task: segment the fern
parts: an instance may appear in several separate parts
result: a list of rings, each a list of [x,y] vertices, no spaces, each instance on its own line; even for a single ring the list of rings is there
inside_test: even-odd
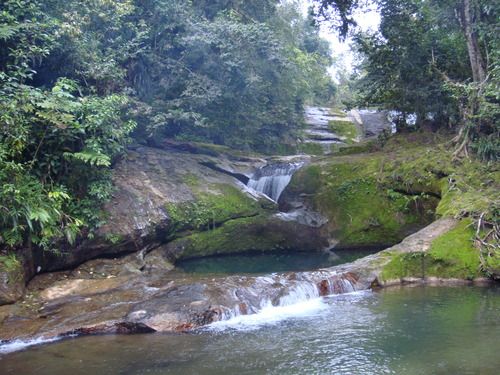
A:
[[[63,154],[66,158],[70,159],[72,158],[83,162],[92,166],[99,166],[110,167],[111,163],[110,157],[104,154],[92,151],[86,151],[71,153],[67,152]]]

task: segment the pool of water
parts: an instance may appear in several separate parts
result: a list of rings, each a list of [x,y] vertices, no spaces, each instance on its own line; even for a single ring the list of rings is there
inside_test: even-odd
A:
[[[374,253],[381,250],[380,248],[375,249],[357,249],[341,250],[334,252],[307,252],[285,253],[255,253],[251,254],[223,255],[190,259],[178,262],[176,266],[181,270],[188,273],[205,274],[218,274],[222,275],[239,274],[265,274],[275,272],[298,271],[306,271],[329,267],[337,265],[351,262],[357,259]]]
[[[304,302],[304,306],[283,310],[274,310],[254,316],[211,326],[195,333],[175,335],[158,334],[125,336],[98,336],[69,339],[0,356],[0,369],[2,374],[70,374],[74,375],[85,374],[129,375],[136,374],[209,374],[395,374],[399,375],[468,374],[497,375],[500,367],[498,344],[500,337],[500,288],[446,287],[414,287],[343,295]]]

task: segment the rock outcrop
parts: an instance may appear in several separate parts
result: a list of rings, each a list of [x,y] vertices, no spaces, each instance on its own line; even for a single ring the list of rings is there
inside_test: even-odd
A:
[[[13,284],[11,273],[0,273],[4,279],[5,301],[19,298],[22,288],[17,286],[31,279],[35,273],[57,271],[72,268],[90,259],[106,257],[117,257],[136,252],[146,253],[161,246],[164,258],[174,261],[179,258],[256,250],[316,250],[325,247],[326,243],[317,240],[316,229],[300,223],[280,220],[277,205],[266,197],[248,188],[245,184],[256,169],[265,165],[266,161],[256,156],[248,156],[221,146],[187,143],[177,143],[170,141],[159,147],[132,147],[113,169],[113,181],[115,188],[112,199],[105,207],[105,223],[93,234],[92,239],[79,240],[75,247],[61,244],[57,252],[44,252],[36,249],[19,257],[26,269],[22,282]]]

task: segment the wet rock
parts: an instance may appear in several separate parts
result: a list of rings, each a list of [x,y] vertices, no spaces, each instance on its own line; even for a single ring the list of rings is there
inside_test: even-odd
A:
[[[193,217],[185,222],[176,220],[183,211],[192,208],[193,214],[203,209],[210,210],[221,207],[230,190],[233,195],[239,194],[240,203],[225,207],[222,217],[213,219],[222,221],[248,215],[248,207],[259,207],[263,198],[252,193],[234,176],[248,174],[257,167],[263,165],[264,161],[258,158],[232,156],[227,152],[203,153],[191,153],[169,146],[165,149],[145,147],[137,147],[130,151],[113,169],[113,182],[115,189],[111,200],[105,207],[107,222],[97,230],[94,240],[80,241],[74,248],[61,243],[59,253],[40,252],[41,258],[36,261],[42,272],[59,270],[77,266],[92,258],[118,256],[143,250],[147,252],[157,247],[182,231],[191,230],[206,230],[209,225],[198,227],[199,218]],[[266,210],[275,211],[276,207],[267,206]]]
[[[433,213],[439,200],[429,194],[418,194],[411,196],[396,192],[391,195],[391,187],[380,184],[384,177],[384,166],[386,156],[379,154],[359,154],[355,155],[325,157],[315,160],[294,174],[290,183],[281,196],[279,203],[282,218],[286,220],[295,220],[301,223],[320,228],[320,235],[329,243],[338,248],[389,246],[394,244],[428,224],[434,219]],[[434,183],[434,177],[430,176],[430,182]]]
[[[193,234],[177,239],[162,246],[159,250],[165,258],[174,262],[178,260],[210,255],[238,253],[256,251],[316,251],[328,247],[328,243],[320,233],[320,228],[303,224],[295,220],[284,220],[280,217],[261,215],[253,217],[236,219],[229,221],[218,228],[208,231]]]
[[[9,254],[7,255],[0,255],[0,305],[2,305],[14,303],[23,296],[25,287],[25,281],[24,270],[21,261],[13,254]]]

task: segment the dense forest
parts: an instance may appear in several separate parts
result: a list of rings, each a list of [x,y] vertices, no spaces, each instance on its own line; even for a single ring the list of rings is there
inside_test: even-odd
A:
[[[499,80],[500,76],[498,22],[499,5],[494,1],[474,0],[455,1],[381,0],[376,2],[382,21],[377,33],[358,32],[353,15],[362,4],[359,0],[316,1],[305,18],[295,3],[270,0],[243,1],[105,0],[73,1],[47,0],[5,0],[0,13],[0,242],[10,248],[34,244],[50,250],[55,241],[65,237],[71,244],[80,233],[92,237],[92,229],[102,224],[101,205],[109,199],[113,188],[109,172],[129,143],[155,144],[166,138],[214,143],[249,151],[274,152],[291,145],[300,137],[304,103],[344,102],[345,107],[368,106],[399,111],[398,131],[412,131],[419,128],[447,128],[457,157],[475,157],[487,162],[499,160]],[[328,42],[319,38],[319,24],[327,20],[342,38],[352,37],[361,62],[351,79],[336,86],[326,71],[333,62]],[[415,115],[415,124],[409,125],[406,118]],[[343,98],[335,97],[337,91],[350,94]]]

